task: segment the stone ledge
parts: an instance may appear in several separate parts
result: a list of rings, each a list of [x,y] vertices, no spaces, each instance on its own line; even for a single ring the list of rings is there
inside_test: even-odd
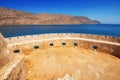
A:
[[[17,75],[19,71],[19,69],[22,69],[22,65],[21,67],[17,65],[23,64],[23,62],[24,56],[20,55],[15,55],[14,60],[10,62],[10,63],[6,65],[1,69],[0,70],[0,80],[13,80],[8,78],[13,77],[13,76],[8,76],[12,73],[10,72],[14,72],[13,71],[16,73],[14,73],[14,77],[16,75]],[[18,71],[15,71],[13,70],[15,70],[16,67]]]

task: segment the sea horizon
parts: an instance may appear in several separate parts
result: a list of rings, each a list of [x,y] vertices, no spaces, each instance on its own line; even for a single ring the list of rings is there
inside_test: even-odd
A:
[[[0,26],[0,31],[4,36],[5,37],[13,37],[18,36],[33,35],[41,34],[56,33],[74,33],[89,34],[100,35],[113,36],[120,37],[120,31],[119,33],[120,28],[120,24],[71,24],[73,25],[69,24],[62,25],[60,24],[55,25],[51,24],[53,25],[6,25]]]

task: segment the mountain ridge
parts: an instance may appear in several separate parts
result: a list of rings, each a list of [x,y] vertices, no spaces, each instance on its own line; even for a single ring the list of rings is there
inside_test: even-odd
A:
[[[94,20],[92,20],[87,17],[81,16],[73,16],[65,14],[52,14],[44,13],[36,14],[28,12],[17,10],[10,9],[8,8],[0,7],[0,25],[23,25],[25,24],[30,25],[34,24],[32,25],[37,24],[37,25],[40,24],[49,24],[47,25],[52,24],[98,24],[101,22]]]

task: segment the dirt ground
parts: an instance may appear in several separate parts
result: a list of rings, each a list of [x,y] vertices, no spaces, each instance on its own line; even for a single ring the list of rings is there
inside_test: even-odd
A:
[[[42,50],[36,50],[30,53],[25,56],[26,60],[26,67],[27,69],[26,80],[58,80],[58,78],[60,78],[68,74],[73,77],[74,77],[75,80],[120,80],[120,75],[119,77],[120,71],[120,59],[113,56],[112,55],[99,52],[91,50],[89,50],[81,48],[69,48],[61,47],[59,48],[50,48]]]

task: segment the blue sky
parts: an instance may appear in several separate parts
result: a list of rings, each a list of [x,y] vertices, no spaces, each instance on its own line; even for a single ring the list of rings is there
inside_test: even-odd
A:
[[[1,7],[5,7],[14,9],[26,11],[34,13],[53,13],[66,14],[78,16],[85,16],[91,18],[91,19],[101,21],[103,23],[116,24],[120,24],[120,0],[0,0],[0,5]]]

